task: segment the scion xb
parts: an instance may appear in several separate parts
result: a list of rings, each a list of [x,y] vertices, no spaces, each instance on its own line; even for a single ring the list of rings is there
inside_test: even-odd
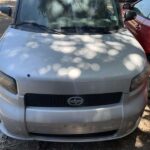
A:
[[[16,139],[29,140],[37,140],[67,142],[77,142],[100,141],[116,139],[126,136],[135,130],[138,125],[147,101],[147,80],[149,72],[149,68],[144,51],[140,45],[134,38],[132,34],[124,28],[118,1],[116,0],[19,0],[17,5],[13,23],[8,28],[2,37],[0,43],[0,121],[1,119],[0,127],[1,131],[5,134]],[[6,6],[1,6],[0,10],[4,13],[10,15],[12,11],[10,7]],[[125,20],[129,20],[134,18],[134,14],[130,11],[125,16]]]

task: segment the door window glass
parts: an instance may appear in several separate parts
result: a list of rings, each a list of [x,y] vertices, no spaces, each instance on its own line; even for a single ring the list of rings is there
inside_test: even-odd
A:
[[[142,0],[142,1],[135,5],[134,9],[138,14],[147,18],[150,18],[150,0]]]

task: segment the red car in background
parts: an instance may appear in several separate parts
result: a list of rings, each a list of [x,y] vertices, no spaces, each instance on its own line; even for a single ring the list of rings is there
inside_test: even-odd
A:
[[[146,53],[148,59],[150,62],[150,0],[138,0],[137,3],[133,4],[132,3],[125,6],[129,6],[129,5],[131,6],[127,8],[129,9],[136,12],[137,14],[137,15],[134,20],[129,21],[125,21],[125,24],[127,27],[133,34],[143,47]],[[127,11],[129,10],[124,10]]]

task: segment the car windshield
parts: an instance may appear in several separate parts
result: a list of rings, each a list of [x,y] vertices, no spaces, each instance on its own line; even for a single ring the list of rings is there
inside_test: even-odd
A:
[[[19,15],[19,17],[17,17],[17,23],[27,22],[40,24],[45,26],[50,29],[73,29],[75,28],[80,30],[81,29],[101,29],[114,30],[120,26],[120,24],[116,3],[118,3],[114,0],[22,0]]]

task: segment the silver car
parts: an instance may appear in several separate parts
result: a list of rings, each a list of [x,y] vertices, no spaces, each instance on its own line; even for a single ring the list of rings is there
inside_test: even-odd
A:
[[[0,128],[3,133],[16,139],[67,142],[77,142],[102,141],[116,139],[126,136],[135,130],[138,125],[147,101],[147,81],[149,69],[144,51],[140,45],[134,38],[132,34],[124,28],[118,2],[114,0],[31,0],[19,0],[17,4],[14,20],[2,37],[0,43]],[[0,10],[4,13],[11,15],[12,11],[10,7],[1,5]],[[125,20],[130,20],[134,18],[136,14],[129,10],[125,16]]]

